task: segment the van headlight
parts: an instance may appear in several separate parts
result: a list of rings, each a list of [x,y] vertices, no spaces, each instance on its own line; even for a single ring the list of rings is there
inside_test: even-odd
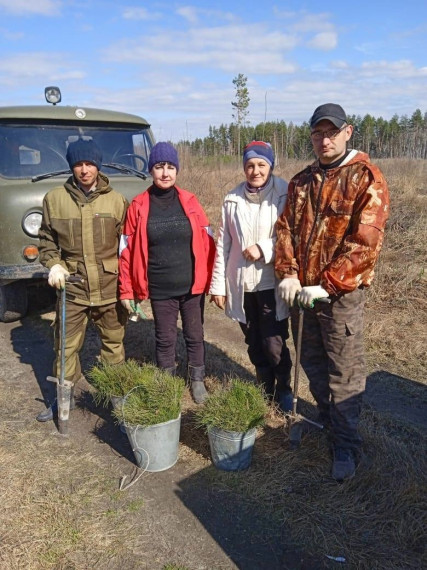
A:
[[[24,230],[29,236],[33,237],[37,237],[39,229],[41,225],[42,218],[42,214],[39,212],[31,212],[24,217],[23,221],[22,226]]]

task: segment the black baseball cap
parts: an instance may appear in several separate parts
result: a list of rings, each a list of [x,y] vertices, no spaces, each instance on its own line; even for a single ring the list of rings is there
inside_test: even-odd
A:
[[[332,122],[337,128],[341,128],[347,121],[346,114],[344,110],[340,105],[331,103],[327,103],[316,108],[310,120],[310,127],[313,128],[316,124],[322,120],[328,120]]]

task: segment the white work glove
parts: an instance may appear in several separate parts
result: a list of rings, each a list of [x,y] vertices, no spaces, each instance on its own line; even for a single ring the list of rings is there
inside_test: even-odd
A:
[[[298,299],[298,304],[303,307],[308,308],[313,308],[316,300],[329,297],[329,294],[322,286],[318,285],[316,286],[306,286],[302,288],[299,294]]]
[[[133,299],[122,299],[121,302],[121,304],[129,314],[132,314],[134,312],[134,308],[132,308],[131,303],[132,300],[133,302]]]
[[[55,287],[58,289],[65,289],[65,284],[66,278],[70,276],[70,273],[60,264],[56,264],[52,266],[49,272],[48,278],[48,282],[50,286]]]
[[[122,305],[128,313],[131,321],[138,321],[141,319],[146,319],[147,317],[143,311],[140,300],[130,299],[122,299],[121,302]]]
[[[278,287],[278,291],[280,296],[290,308],[293,306],[296,295],[301,291],[302,287],[300,282],[298,278],[285,278],[279,282]]]

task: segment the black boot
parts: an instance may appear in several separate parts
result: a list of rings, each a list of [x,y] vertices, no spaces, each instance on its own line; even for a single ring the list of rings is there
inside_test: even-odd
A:
[[[54,401],[48,408],[41,412],[37,415],[36,420],[40,422],[45,422],[53,420],[54,416],[58,411],[58,405],[56,397]],[[75,407],[74,386],[71,387],[70,404],[70,410],[73,410]]]
[[[203,403],[208,395],[208,391],[207,393],[204,382],[205,372],[205,366],[200,366],[196,367],[189,365],[188,369],[190,382],[190,388],[193,399],[195,403],[199,404]]]
[[[269,367],[256,367],[256,380],[258,385],[262,385],[267,396],[270,401],[272,401],[274,395],[275,387],[275,377],[274,370]]]
[[[160,369],[166,372],[172,376],[176,376],[176,366],[171,367],[162,368]]]

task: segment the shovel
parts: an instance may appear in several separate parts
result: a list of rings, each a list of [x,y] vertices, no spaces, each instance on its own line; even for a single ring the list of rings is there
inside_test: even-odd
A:
[[[47,376],[47,380],[56,384],[57,386],[58,420],[58,427],[60,435],[68,435],[68,423],[70,408],[71,392],[73,385],[72,381],[65,380],[65,349],[66,327],[66,282],[64,287],[60,292],[60,371],[59,378],[51,376]],[[72,283],[81,283],[84,281],[81,277],[69,276],[65,281]]]
[[[294,450],[300,446],[304,423],[305,422],[321,430],[325,426],[308,418],[297,412],[298,395],[299,385],[299,378],[301,351],[304,313],[304,307],[299,307],[296,349],[296,358],[294,374],[293,401],[292,412],[285,414],[286,423],[286,427],[288,431],[290,444]],[[331,303],[329,298],[325,298],[323,299],[319,299],[315,302]]]

